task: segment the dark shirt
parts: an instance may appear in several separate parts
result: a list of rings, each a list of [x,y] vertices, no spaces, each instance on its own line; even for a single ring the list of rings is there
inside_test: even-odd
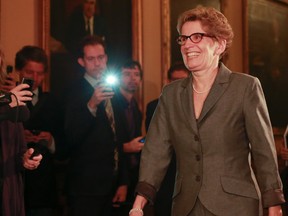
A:
[[[112,99],[112,101],[116,123],[116,132],[117,138],[119,145],[123,146],[123,144],[129,142],[134,138],[141,136],[142,130],[141,131],[142,121],[142,114],[138,107],[136,99],[132,98],[130,104],[123,95],[119,91],[115,91],[115,95]],[[128,186],[127,203],[131,202],[132,203],[134,199],[134,191],[136,184],[138,181],[139,170],[140,158],[141,153],[126,153],[126,157],[128,168],[129,184]]]

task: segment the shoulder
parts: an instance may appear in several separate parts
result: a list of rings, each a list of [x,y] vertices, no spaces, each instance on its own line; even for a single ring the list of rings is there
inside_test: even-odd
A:
[[[76,98],[90,97],[93,92],[94,89],[93,88],[88,82],[87,80],[82,77],[78,80],[77,80],[67,87],[64,94],[65,94],[65,97],[67,97],[68,101],[73,100],[73,102],[75,98],[78,99]]]
[[[158,98],[156,99],[151,101],[147,104],[147,108],[145,109],[149,110],[152,109],[157,106],[159,99]]]
[[[226,67],[222,62],[220,65],[219,72],[219,74],[216,79],[216,82],[223,83],[228,82],[232,82],[234,86],[239,86],[247,84],[255,83],[259,83],[259,79],[251,75],[245,73],[235,72],[237,71],[232,71]]]
[[[185,89],[191,87],[192,78],[190,75],[189,77],[182,79],[174,81],[164,86],[163,90],[161,95],[166,94],[173,94],[174,96],[175,92],[177,94],[181,92]]]
[[[236,85],[241,85],[245,86],[246,85],[261,85],[261,84],[258,78],[248,74],[237,72],[232,72],[231,75],[231,82],[232,82]]]

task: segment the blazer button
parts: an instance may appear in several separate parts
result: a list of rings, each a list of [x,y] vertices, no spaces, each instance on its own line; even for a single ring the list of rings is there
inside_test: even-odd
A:
[[[198,182],[202,179],[201,178],[200,176],[196,176],[195,180]]]
[[[196,155],[196,161],[200,161],[201,160],[201,156],[200,155]]]
[[[194,137],[194,140],[198,142],[199,140],[199,138],[196,134]]]

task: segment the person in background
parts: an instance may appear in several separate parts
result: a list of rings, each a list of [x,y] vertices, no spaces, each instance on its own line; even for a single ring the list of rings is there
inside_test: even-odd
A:
[[[1,118],[0,123],[0,194],[0,216],[25,216],[23,184],[23,173],[25,169],[34,170],[38,167],[42,158],[41,154],[32,158],[31,157],[34,151],[31,147],[28,151],[24,138],[24,132],[22,122],[29,118],[29,110],[26,108],[25,103],[32,100],[32,93],[25,89],[29,88],[29,84],[20,84],[13,88],[8,92],[3,90],[3,86],[7,85],[7,78],[6,69],[4,61],[4,54],[0,49],[0,78],[1,96],[8,95],[8,100],[4,103],[0,103],[0,114]]]
[[[115,125],[114,110],[111,103],[111,99],[114,95],[111,88],[103,84],[103,79],[104,75],[107,71],[107,62],[108,58],[105,51],[105,44],[102,38],[95,36],[87,36],[82,40],[78,56],[78,62],[85,70],[83,77],[72,85],[67,92],[67,102],[65,105],[65,130],[68,148],[70,158],[68,168],[68,187],[69,205],[72,216],[88,216],[92,215],[99,216],[111,216],[112,203],[120,203],[125,201],[127,192],[127,174],[125,166],[125,160],[122,148],[117,142],[116,131],[117,125]]]
[[[119,87],[115,86],[113,89],[115,93],[114,97],[112,99],[112,104],[114,108],[115,119],[117,127],[116,128],[116,133],[118,142],[122,145],[123,150],[126,155],[128,166],[128,173],[129,179],[128,192],[126,201],[126,205],[121,206],[118,210],[118,216],[123,215],[128,215],[129,211],[132,206],[134,198],[134,193],[135,187],[138,181],[139,170],[140,156],[140,152],[144,144],[138,141],[144,137],[141,136],[142,132],[142,114],[138,106],[135,96],[135,94],[139,88],[142,80],[143,72],[140,63],[136,61],[132,60],[128,60],[119,67]],[[113,209],[117,211],[117,208]]]
[[[66,39],[65,45],[68,50],[74,54],[76,53],[78,45],[83,38],[88,35],[96,35],[105,39],[106,35],[106,29],[104,19],[100,16],[96,14],[96,6],[97,0],[82,0],[83,2],[80,7],[75,8],[68,20],[67,26]]]
[[[143,213],[142,209],[148,203],[154,204],[156,194],[164,177],[174,151],[175,151],[177,167],[172,206],[172,215],[190,216],[219,215],[241,215],[250,216],[261,215],[259,205],[268,210],[270,216],[282,216],[281,204],[285,202],[279,175],[273,134],[265,99],[260,82],[257,78],[243,73],[232,72],[220,60],[231,45],[234,35],[232,29],[225,16],[214,8],[198,6],[181,14],[178,20],[177,29],[179,33],[178,41],[184,63],[191,73],[188,78],[176,81],[165,87],[160,97],[158,105],[150,125],[145,144],[142,150],[139,181],[136,190],[137,195],[133,207],[130,212],[130,216],[137,216]],[[261,197],[257,192],[258,187]]]
[[[55,140],[52,134],[54,121],[53,123],[53,114],[52,101],[48,92],[43,92],[41,87],[46,73],[48,69],[48,59],[44,50],[36,46],[24,46],[16,53],[15,60],[15,68],[18,73],[19,71],[20,79],[27,78],[34,80],[32,90],[33,94],[32,101],[27,103],[27,106],[30,112],[30,116],[29,120],[23,123],[24,127],[25,140],[29,148],[32,148],[41,154],[43,158],[40,165],[36,171],[25,171],[25,194],[26,216],[51,216],[55,214],[56,200],[56,183],[54,161],[53,155],[55,151]]]
[[[155,216],[170,216],[171,214],[173,187],[175,182],[176,166],[175,154],[173,151],[173,155],[169,166],[160,188],[156,196],[154,207]],[[187,78],[189,76],[190,72],[182,62],[177,62],[170,67],[167,74],[168,79],[168,83],[181,79]],[[149,126],[154,113],[156,109],[158,103],[158,99],[155,99],[147,104],[146,111],[146,117],[145,122],[146,130],[148,133]]]

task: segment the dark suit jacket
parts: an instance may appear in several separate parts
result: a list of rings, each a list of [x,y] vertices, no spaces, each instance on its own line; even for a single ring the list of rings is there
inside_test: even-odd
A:
[[[160,186],[174,149],[176,154],[177,170],[173,201],[172,215],[188,215],[198,198],[205,207],[214,214],[223,216],[238,215],[254,216],[259,214],[259,198],[255,187],[259,186],[262,196],[262,203],[264,207],[280,204],[284,202],[281,183],[278,173],[277,161],[274,140],[268,113],[259,79],[245,74],[233,73],[221,63],[218,75],[205,101],[203,108],[198,120],[195,119],[193,102],[192,77],[182,80],[176,81],[165,87],[159,101],[159,105],[151,123],[145,145],[142,151],[140,174],[137,191],[149,198],[152,202],[156,192]],[[249,163],[249,158],[250,152],[252,159],[252,171]],[[256,181],[252,179],[251,174],[255,176]]]
[[[96,117],[93,116],[88,109],[87,104],[95,89],[83,78],[76,83],[75,83],[70,91],[68,101],[66,108],[66,114],[65,129],[70,155],[70,159],[68,179],[69,183],[68,188],[70,195],[111,195],[116,186],[127,184],[127,176],[124,176],[123,167],[126,163],[122,163],[123,159],[122,149],[118,146],[119,156],[119,165],[118,176],[115,176],[114,171],[114,150],[117,145],[114,140],[114,136],[109,122],[105,112],[104,103],[103,101],[97,108]]]
[[[56,182],[54,162],[53,159],[54,159],[53,155],[49,150],[45,143],[35,143],[27,143],[27,147],[36,149],[42,154],[43,158],[40,164],[36,170],[27,170],[25,173],[25,204],[28,209],[33,208],[51,208],[56,206]],[[54,120],[52,110],[53,112],[50,96],[48,92],[42,92],[42,88],[39,88],[38,102],[34,105],[31,103],[27,103],[27,107],[29,108],[30,112],[30,117],[28,121],[24,122],[24,128],[31,131],[34,130],[37,134],[37,131],[46,131],[51,133],[54,138],[55,143],[57,140],[53,131]]]
[[[79,45],[79,42],[87,35],[85,19],[82,10],[82,8],[79,8],[73,12],[71,15],[68,21],[66,35],[65,45],[68,50],[72,52],[76,52]],[[94,19],[93,30],[94,28],[93,34],[102,37],[106,38],[107,35],[106,30],[104,19],[100,16],[96,15],[94,15]]]

